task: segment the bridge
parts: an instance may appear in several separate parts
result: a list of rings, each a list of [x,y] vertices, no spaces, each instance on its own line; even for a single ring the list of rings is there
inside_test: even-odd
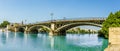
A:
[[[102,27],[102,23],[104,22],[106,18],[104,17],[105,18],[101,17],[91,17],[93,18],[89,17],[91,18],[84,18],[70,19],[65,19],[53,20],[41,22],[32,24],[22,25],[17,25],[13,24],[15,25],[11,25],[7,26],[10,27],[8,29],[15,32],[26,32],[24,33],[33,32],[38,32],[38,29],[42,28],[46,28],[49,32],[49,35],[66,35],[66,30],[70,29],[77,26],[88,25],[99,27]]]

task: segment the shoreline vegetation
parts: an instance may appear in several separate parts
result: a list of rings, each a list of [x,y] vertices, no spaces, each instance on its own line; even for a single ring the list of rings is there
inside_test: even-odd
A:
[[[8,24],[9,26],[10,22],[6,21],[3,21],[0,25],[0,29],[6,28]]]
[[[102,25],[102,29],[98,31],[98,34],[100,35],[97,35],[108,39],[108,34],[109,36],[108,31],[109,33],[109,27],[120,27],[120,11],[118,11],[114,13],[111,12],[107,18],[103,23]]]
[[[74,27],[76,28],[72,28],[66,31],[66,33],[76,34],[80,34],[80,33],[84,34],[89,33],[97,33],[97,31],[88,29],[80,29],[80,27]]]
[[[7,25],[9,25],[11,23],[7,21],[3,21],[0,25],[0,31],[2,31],[2,32],[6,31]]]

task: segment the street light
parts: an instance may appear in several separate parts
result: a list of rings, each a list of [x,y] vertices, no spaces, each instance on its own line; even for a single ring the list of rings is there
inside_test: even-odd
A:
[[[64,17],[63,20],[66,20],[66,17]]]
[[[53,21],[53,17],[54,13],[49,14],[51,15],[51,23]]]

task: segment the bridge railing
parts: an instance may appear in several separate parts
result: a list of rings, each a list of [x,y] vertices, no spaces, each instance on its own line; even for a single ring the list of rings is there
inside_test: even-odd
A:
[[[72,20],[105,20],[107,18],[101,17],[86,17],[82,18],[71,18],[61,19],[57,19],[57,21],[60,21],[69,20],[67,21]]]
[[[105,20],[107,18],[105,17],[85,17],[83,18],[72,18],[60,19],[56,19],[52,20],[44,21],[41,23],[45,22],[49,22],[54,21],[52,22],[57,21],[66,21],[79,20]],[[39,23],[40,23],[40,22],[39,21]]]
[[[38,22],[36,23],[32,23],[30,24],[35,24],[46,23],[59,21],[68,21],[81,20],[104,20],[108,17],[83,17],[81,18],[70,18],[58,19],[51,20]]]

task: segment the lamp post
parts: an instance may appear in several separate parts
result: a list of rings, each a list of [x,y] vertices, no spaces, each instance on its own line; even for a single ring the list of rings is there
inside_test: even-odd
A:
[[[49,14],[51,15],[51,22],[53,22],[53,17],[54,13]]]
[[[54,31],[55,27],[53,26],[55,26],[53,22],[53,15],[55,14],[51,13],[50,16],[51,14],[51,28],[52,32],[51,30],[50,35],[53,35],[54,33]]]
[[[64,17],[63,20],[66,20],[66,17]]]

